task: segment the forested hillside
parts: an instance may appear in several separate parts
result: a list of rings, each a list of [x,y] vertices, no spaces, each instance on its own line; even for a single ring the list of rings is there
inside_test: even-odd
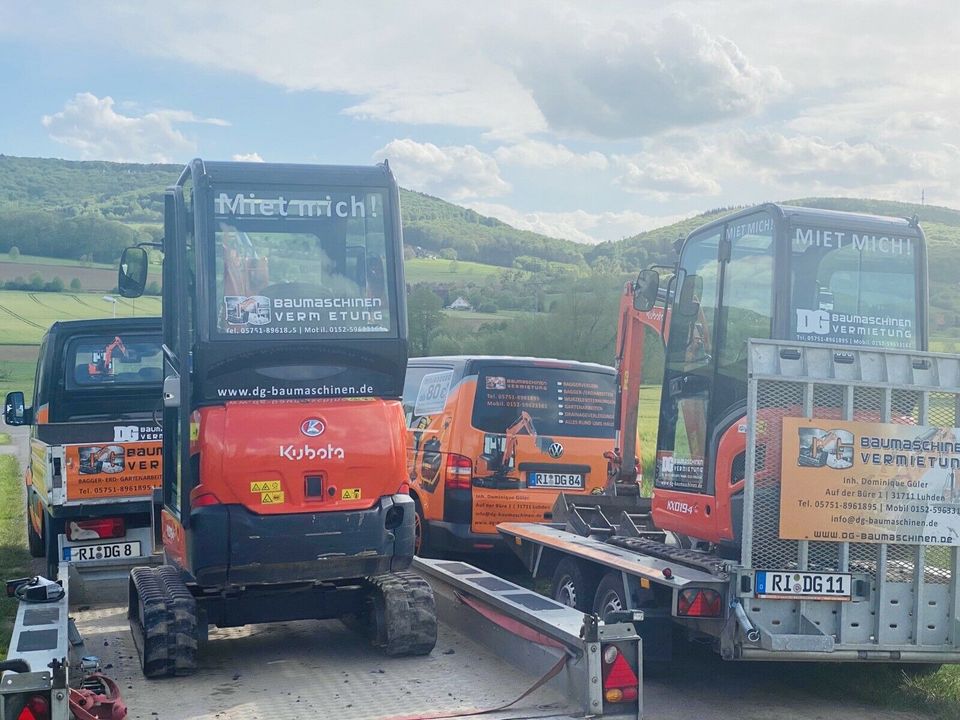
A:
[[[139,235],[146,239],[158,237],[162,220],[163,188],[176,181],[182,168],[177,165],[151,165],[12,157],[0,154],[0,253],[15,245],[24,254],[110,262]],[[424,194],[401,190],[405,243],[434,252],[453,250],[457,259],[511,268],[527,256],[546,262],[583,264],[583,245],[516,229],[502,222]]]

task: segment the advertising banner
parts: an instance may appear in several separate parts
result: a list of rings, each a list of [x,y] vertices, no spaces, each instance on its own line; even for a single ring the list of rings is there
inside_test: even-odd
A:
[[[555,495],[551,494],[548,499],[534,497],[532,493],[515,491],[508,493],[501,491],[484,489],[475,487],[472,492],[473,496],[472,532],[496,535],[496,525],[503,522],[520,522],[541,523],[545,521],[545,514],[550,513]]]
[[[960,488],[956,479],[960,468],[960,429],[819,419],[783,418],[780,514],[780,537],[784,539],[916,545],[960,545]],[[765,491],[761,482],[756,489],[758,496]]]
[[[162,486],[162,442],[137,442],[133,443],[104,443],[93,445],[69,445],[65,447],[66,467],[66,488],[68,501],[110,499],[151,495],[153,489]]]

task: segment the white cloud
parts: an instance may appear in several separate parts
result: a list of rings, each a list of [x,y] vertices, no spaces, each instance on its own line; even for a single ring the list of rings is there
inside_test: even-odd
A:
[[[534,168],[547,168],[566,167],[578,170],[606,170],[610,162],[605,155],[596,151],[581,153],[573,152],[563,145],[534,140],[526,140],[515,144],[498,147],[493,154],[497,161],[506,165],[515,165]]]
[[[586,244],[592,244],[632,236],[638,233],[678,221],[684,215],[652,216],[632,211],[591,213],[581,210],[566,212],[523,212],[502,204],[471,202],[466,205],[483,215],[494,217],[518,229],[531,231],[554,237],[562,238]]]
[[[657,133],[668,128],[699,125],[755,114],[768,100],[786,90],[786,84],[777,67],[758,67],[749,60],[730,39],[714,34],[678,13],[642,27],[625,19],[614,27],[602,26],[598,29],[592,17],[566,27],[561,35],[535,47],[520,62],[518,71],[553,130],[613,138],[638,137]]]
[[[232,160],[242,162],[254,162],[261,163],[265,161],[256,151],[251,153],[238,153],[232,155]]]
[[[500,176],[500,170],[495,159],[470,145],[439,147],[431,143],[422,143],[409,139],[395,139],[373,154],[376,160],[388,159],[400,184],[404,187],[460,201],[471,198],[499,196],[509,191],[511,186]]]
[[[85,91],[66,102],[62,111],[41,117],[41,122],[53,140],[77,150],[82,159],[94,159],[135,162],[166,162],[183,159],[196,151],[196,143],[176,128],[174,124],[201,123],[222,126],[229,125],[226,121],[215,118],[201,118],[188,111],[176,110],[156,110],[137,117],[120,114],[114,108],[114,99],[108,96],[101,98]]]

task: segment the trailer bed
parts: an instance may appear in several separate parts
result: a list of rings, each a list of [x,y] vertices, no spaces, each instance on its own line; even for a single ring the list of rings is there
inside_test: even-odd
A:
[[[123,606],[81,608],[72,613],[89,653],[99,656],[105,672],[116,680],[130,709],[129,718],[180,720],[292,720],[314,716],[353,720],[425,717],[497,707],[519,696],[538,680],[512,668],[471,640],[441,624],[436,650],[427,657],[389,658],[364,643],[337,621],[306,621],[267,624],[228,629],[211,629],[208,647],[203,651],[195,676],[147,681],[142,675]],[[578,713],[563,695],[542,687],[507,711],[483,716],[492,718],[553,717]]]

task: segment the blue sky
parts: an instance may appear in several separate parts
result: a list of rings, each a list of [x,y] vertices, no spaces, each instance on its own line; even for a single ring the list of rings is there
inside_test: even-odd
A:
[[[960,7],[954,2],[687,1],[683,2],[364,2],[189,3],[173,0],[162,3],[0,3],[0,63],[6,100],[0,113],[0,152],[13,155],[147,162],[183,162],[195,156],[293,162],[364,163],[388,157],[402,186],[439,196],[523,227],[584,242],[617,239],[709,208],[816,195],[886,198],[960,207],[960,97],[956,70],[960,65]]]

